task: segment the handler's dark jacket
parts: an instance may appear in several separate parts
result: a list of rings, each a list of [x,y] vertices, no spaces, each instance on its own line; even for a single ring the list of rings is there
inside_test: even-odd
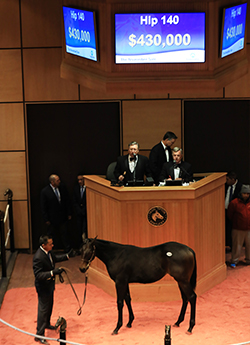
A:
[[[33,270],[35,277],[35,286],[38,294],[40,295],[45,294],[43,295],[48,295],[52,294],[55,288],[55,276],[51,276],[51,272],[55,267],[55,263],[63,261],[68,260],[68,256],[65,254],[59,255],[55,255],[52,251],[48,252],[52,255],[50,260],[49,256],[39,247],[34,256],[33,261]]]

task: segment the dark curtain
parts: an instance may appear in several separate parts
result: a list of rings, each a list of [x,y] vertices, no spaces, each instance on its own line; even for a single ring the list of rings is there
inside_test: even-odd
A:
[[[249,120],[249,101],[245,100],[215,100],[211,101],[184,101],[184,150],[185,160],[191,163],[194,172],[226,172],[232,170],[236,172],[240,180],[244,183],[249,183],[249,164],[250,160],[249,133],[250,129]]]
[[[30,190],[32,233],[33,248],[37,249],[39,236],[45,232],[45,227],[41,216],[40,199],[40,195],[41,189],[47,185],[49,175],[53,173],[58,174],[68,190],[70,195],[72,195],[73,187],[76,182],[76,178],[79,173],[90,174],[105,175],[108,164],[116,160],[120,153],[120,106],[119,102],[103,102],[101,103],[33,104],[27,105],[28,154],[29,166]],[[75,224],[74,217],[70,225],[71,229],[70,234],[75,247],[77,247],[74,237],[74,230]]]

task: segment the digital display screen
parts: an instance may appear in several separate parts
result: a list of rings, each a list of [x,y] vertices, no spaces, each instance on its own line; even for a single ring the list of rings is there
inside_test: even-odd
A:
[[[198,13],[171,13],[115,14],[115,63],[120,64],[151,63],[201,63],[205,62],[205,13],[200,12]]]
[[[95,16],[95,12],[76,9],[67,7],[63,7],[63,14],[65,35],[66,51],[68,53],[92,60],[97,61],[97,50],[96,33]]]
[[[234,53],[244,48],[245,30],[246,21],[247,3],[228,8],[225,8],[223,12],[223,20],[222,37],[222,41],[221,56],[222,58],[229,55]]]

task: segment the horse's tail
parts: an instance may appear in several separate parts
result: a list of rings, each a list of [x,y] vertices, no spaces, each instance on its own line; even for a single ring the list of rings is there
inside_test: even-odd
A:
[[[197,277],[197,269],[196,256],[194,251],[192,249],[192,251],[194,258],[194,267],[193,272],[190,279],[190,283],[194,291],[196,287]]]

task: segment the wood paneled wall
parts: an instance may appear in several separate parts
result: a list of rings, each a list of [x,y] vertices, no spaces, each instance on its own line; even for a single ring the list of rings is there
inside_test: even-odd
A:
[[[122,105],[123,109],[123,149],[127,150],[129,143],[134,140],[138,142],[141,150],[149,150],[162,139],[164,134],[168,131],[174,131],[178,138],[175,144],[181,146],[181,100],[143,100],[141,101],[123,101]]]
[[[2,103],[0,106],[1,123],[0,130],[0,143],[1,151],[11,151],[18,150],[25,151],[25,141],[24,120],[23,107],[22,103]]]
[[[31,0],[0,0],[0,147],[0,170],[1,174],[0,189],[0,200],[3,205],[6,201],[3,193],[6,188],[13,188],[15,235],[15,241],[17,248],[30,248],[31,244],[30,235],[29,207],[30,201],[29,195],[28,156],[27,145],[28,135],[26,129],[26,104],[30,102],[78,102],[92,100],[113,100],[114,96],[92,91],[84,85],[78,85],[60,78],[60,67],[62,56],[62,1],[54,0],[35,1]],[[177,133],[181,146],[182,116],[182,104],[183,100],[192,98],[196,99],[207,98],[213,99],[224,98],[245,98],[250,97],[250,78],[249,73],[235,82],[215,92],[208,92],[201,89],[193,90],[189,88],[182,92],[169,93],[164,89],[160,94],[145,97],[143,90],[138,94],[124,95],[120,93],[114,97],[122,101],[122,133],[123,146],[126,150],[128,142],[135,139],[141,144],[141,149],[148,153],[153,145],[159,142],[166,130],[171,130]],[[248,27],[248,42],[250,42],[250,24]],[[248,11],[248,22],[250,22],[250,11]],[[250,54],[249,48],[247,46],[249,58]]]

